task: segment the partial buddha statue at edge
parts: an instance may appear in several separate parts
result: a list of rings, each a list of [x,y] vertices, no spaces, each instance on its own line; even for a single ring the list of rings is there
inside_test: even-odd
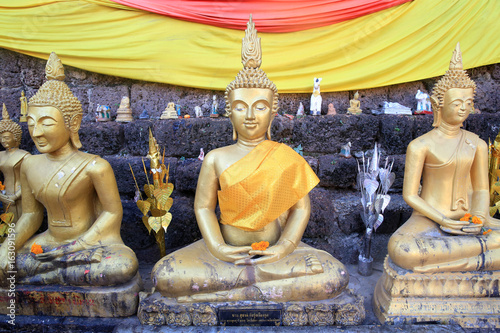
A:
[[[0,170],[4,177],[5,194],[0,194],[0,200],[3,204],[4,210],[8,207],[7,211],[14,214],[13,220],[15,223],[22,214],[21,201],[21,180],[20,174],[22,162],[26,156],[31,155],[26,151],[19,148],[22,137],[22,131],[20,125],[11,120],[4,103],[3,105],[2,118],[0,122],[0,137],[2,146],[6,149],[0,153]]]
[[[15,228],[15,239],[17,283],[26,284],[53,284],[87,286],[110,286],[125,283],[136,275],[138,268],[137,258],[132,250],[124,245],[120,235],[120,227],[123,213],[114,173],[108,162],[97,156],[77,151],[81,146],[78,133],[82,117],[81,104],[63,81],[65,77],[63,65],[56,54],[52,52],[46,66],[47,80],[29,101],[28,116],[28,126],[30,134],[40,154],[26,157],[21,168],[22,204],[23,212]],[[4,277],[8,268],[8,249],[5,243],[0,250],[0,281],[6,281]],[[47,212],[48,229],[40,234],[35,234],[42,224],[44,208]]]
[[[434,129],[411,142],[407,148],[403,192],[404,199],[414,210],[409,220],[392,235],[388,247],[390,259],[401,267],[418,272],[467,271],[494,270],[500,269],[500,221],[489,216],[488,148],[486,143],[475,134],[461,128],[473,108],[473,99],[476,86],[463,69],[459,44],[457,44],[448,70],[433,89],[431,100],[434,113]],[[467,213],[478,218],[478,224],[469,223]],[[422,187],[419,195],[420,183]]]
[[[329,254],[306,245],[300,241],[309,219],[311,207],[308,192],[315,187],[319,180],[305,160],[287,146],[270,140],[271,123],[278,110],[278,93],[275,85],[260,68],[261,62],[261,49],[254,25],[250,17],[243,43],[242,60],[244,67],[226,89],[226,111],[233,126],[233,139],[237,140],[236,144],[216,149],[206,155],[200,172],[194,206],[196,217],[203,239],[163,258],[154,266],[152,276],[155,287],[163,296],[176,298],[178,302],[233,301],[245,300],[309,301],[333,298],[346,288],[349,278],[344,266]],[[266,241],[271,245],[266,249],[253,250],[251,244]],[[215,211],[218,202],[222,214],[218,221]]]

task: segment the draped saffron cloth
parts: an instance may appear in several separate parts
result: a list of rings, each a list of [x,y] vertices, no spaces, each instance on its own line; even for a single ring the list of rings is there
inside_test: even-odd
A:
[[[245,30],[250,13],[259,23],[258,32],[289,32],[305,30],[330,25],[380,11],[412,0],[290,0],[286,1],[280,0],[237,0],[216,1],[184,0],[171,1],[157,0],[112,0],[113,2],[137,9],[159,14],[182,20],[232,29]]]
[[[219,204],[221,213],[221,223],[231,225],[241,229],[253,231],[258,230],[275,220],[307,194],[319,183],[319,179],[306,161],[292,149],[286,145],[269,140],[265,140],[257,146],[247,155],[226,169],[219,178],[221,189],[218,193]]]

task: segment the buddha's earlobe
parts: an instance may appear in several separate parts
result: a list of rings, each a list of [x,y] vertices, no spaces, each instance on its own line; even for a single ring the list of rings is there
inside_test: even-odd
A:
[[[438,127],[440,123],[441,119],[441,108],[439,105],[439,100],[433,94],[430,98],[432,108],[434,117],[434,120],[432,126],[434,127]]]
[[[77,114],[72,116],[69,122],[70,124],[70,139],[72,143],[75,148],[80,149],[82,146],[81,141],[80,141],[78,132],[80,128],[82,118],[82,114]]]

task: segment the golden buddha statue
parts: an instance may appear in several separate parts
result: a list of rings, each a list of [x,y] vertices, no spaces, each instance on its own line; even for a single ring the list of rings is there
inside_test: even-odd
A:
[[[160,119],[177,119],[179,118],[175,108],[175,103],[171,102],[170,101],[167,105],[167,106],[160,116]]]
[[[130,101],[129,97],[125,96],[123,96],[120,103],[119,107],[117,110],[117,115],[115,121],[118,122],[132,122],[133,120],[133,116],[132,111],[130,107]]]
[[[261,62],[260,40],[250,17],[242,47],[242,62],[244,67],[227,87],[225,92],[226,112],[233,126],[233,139],[238,141],[234,144],[213,150],[205,156],[199,176],[194,206],[196,217],[203,239],[162,258],[154,267],[152,275],[156,290],[163,296],[175,299],[179,302],[213,302],[249,300],[296,301],[313,301],[333,298],[342,292],[348,283],[349,277],[345,267],[328,253],[313,248],[300,241],[309,219],[311,207],[308,193],[320,181],[304,159],[287,146],[270,140],[271,124],[278,110],[278,93],[275,85],[260,68]],[[215,211],[218,202],[221,214],[218,220]]]
[[[4,177],[4,193],[0,193],[0,200],[3,204],[4,208],[9,207],[6,211],[14,214],[13,222],[17,221],[22,214],[21,201],[21,179],[20,175],[21,165],[24,159],[30,153],[18,148],[21,142],[22,134],[21,128],[18,124],[11,120],[7,111],[5,104],[3,104],[2,119],[0,122],[0,133],[1,143],[5,150],[0,153],[0,170]]]
[[[27,99],[25,95],[24,91],[21,91],[20,103],[21,105],[20,114],[21,114],[19,122],[26,122],[27,120],[26,116],[27,112]]]
[[[499,221],[489,216],[488,145],[476,135],[461,128],[473,108],[473,99],[476,86],[463,69],[459,45],[458,43],[450,64],[450,69],[434,88],[431,98],[434,114],[433,130],[411,142],[407,149],[403,190],[403,198],[415,210],[409,220],[392,235],[388,246],[390,258],[401,267],[419,272],[495,270],[500,268],[500,234],[494,231],[487,235],[481,236],[483,229],[495,229],[500,226]],[[481,223],[476,224],[461,220],[467,213],[479,218]],[[422,179],[422,188],[419,196],[419,189]]]
[[[82,117],[81,104],[63,81],[65,77],[63,65],[56,54],[52,52],[46,65],[46,81],[34,96],[30,98],[27,117],[29,132],[40,154],[26,157],[21,168],[22,203],[23,213],[16,224],[15,233],[17,284],[54,284],[78,286],[110,286],[123,284],[136,276],[138,269],[137,259],[133,251],[123,244],[120,234],[122,207],[113,171],[108,162],[97,156],[78,151],[81,146],[78,132]],[[4,284],[7,271],[13,271],[8,249],[5,243],[0,250],[0,279]],[[47,212],[48,229],[42,233],[34,235],[42,223],[45,208]]]
[[[482,327],[491,319],[491,327],[499,327],[498,310],[500,303],[498,296],[498,283],[500,279],[500,221],[490,217],[489,210],[488,145],[476,135],[461,128],[473,108],[473,102],[476,86],[463,69],[459,44],[457,44],[448,70],[433,88],[431,99],[434,117],[433,130],[413,140],[407,147],[403,189],[403,198],[413,210],[411,217],[391,236],[388,246],[388,256],[384,264],[384,272],[375,289],[374,298],[374,310],[381,321],[434,321],[459,323],[468,327]]]
[[[360,107],[359,94],[357,91],[354,95],[353,99],[350,100],[350,106],[347,113],[350,114],[358,115],[362,113],[362,109]]]

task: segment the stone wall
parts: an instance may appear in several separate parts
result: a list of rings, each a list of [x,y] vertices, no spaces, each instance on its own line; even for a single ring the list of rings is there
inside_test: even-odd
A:
[[[223,91],[211,91],[138,81],[97,74],[66,66],[66,81],[83,106],[84,116],[80,133],[84,151],[102,156],[109,161],[115,172],[124,208],[122,235],[125,242],[137,252],[141,260],[156,262],[159,258],[159,252],[140,219],[141,215],[133,200],[135,187],[129,168],[130,163],[140,185],[146,183],[141,158],[148,152],[148,129],[151,128],[161,147],[165,149],[166,162],[170,164],[171,180],[174,184],[173,219],[167,233],[167,245],[171,250],[188,244],[201,237],[195,219],[193,209],[194,195],[201,163],[197,158],[201,147],[206,153],[215,148],[231,144],[231,124],[227,118],[194,118],[194,106],[199,105],[208,117],[213,94],[217,95],[221,115],[224,107]],[[401,197],[406,147],[411,140],[431,129],[432,116],[373,116],[370,111],[380,109],[384,101],[398,102],[413,109],[416,108],[415,94],[417,89],[429,93],[437,78],[421,81],[360,91],[360,98],[363,114],[359,116],[346,115],[346,109],[355,91],[323,93],[323,114],[328,103],[333,102],[339,114],[335,116],[324,116],[290,120],[285,117],[276,117],[272,127],[272,139],[296,147],[302,144],[303,154],[320,178],[320,184],[310,193],[313,211],[304,236],[304,242],[328,251],[345,263],[356,262],[364,228],[359,215],[360,203],[355,184],[357,168],[355,159],[346,159],[339,156],[340,146],[350,141],[353,153],[373,149],[375,142],[379,142],[384,155],[394,159],[394,170],[397,176],[392,192],[392,200],[386,211],[384,224],[377,230],[373,247],[375,259],[381,260],[386,253],[386,246],[389,236],[410,216],[411,210]],[[45,61],[0,48],[0,103],[5,103],[12,117],[17,121],[19,117],[19,98],[23,89],[29,99],[43,82]],[[466,129],[480,135],[482,139],[494,138],[500,129],[500,99],[496,92],[500,86],[500,64],[471,69],[471,75],[478,85],[475,105],[483,114],[471,115],[465,125]],[[145,109],[152,116],[153,120],[137,120],[131,123],[95,123],[94,114],[97,104],[110,105],[114,117],[122,96],[129,96],[135,119]],[[308,110],[310,94],[281,94],[280,99],[280,113],[294,114],[301,101]],[[182,105],[182,114],[191,114],[191,119],[157,120],[168,101]],[[22,148],[36,154],[36,149],[27,132],[27,127],[24,122]]]

